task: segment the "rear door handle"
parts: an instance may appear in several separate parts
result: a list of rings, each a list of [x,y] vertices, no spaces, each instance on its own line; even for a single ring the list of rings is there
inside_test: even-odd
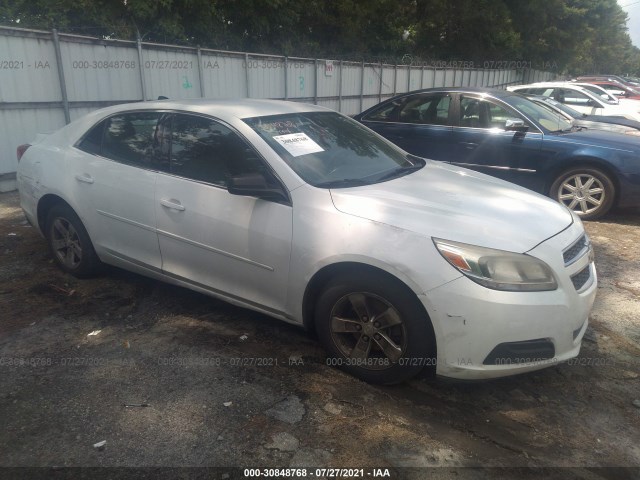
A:
[[[184,211],[185,207],[178,201],[174,199],[166,200],[168,199],[161,199],[160,202],[161,205],[167,208],[172,209],[179,211]]]
[[[478,145],[477,143],[469,142],[460,142],[464,147],[464,148],[468,150],[472,150],[478,147]]]
[[[85,173],[81,175],[75,175],[75,179],[80,182],[91,184],[95,183],[94,182],[94,180],[92,176],[88,174]]]

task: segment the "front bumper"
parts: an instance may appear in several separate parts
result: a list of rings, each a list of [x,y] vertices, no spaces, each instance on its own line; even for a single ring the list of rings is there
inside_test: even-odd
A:
[[[561,252],[584,234],[583,226],[578,223],[536,247],[529,254],[545,261],[553,270],[558,282],[558,289],[546,292],[507,292],[488,289],[463,276],[419,296],[431,318],[437,341],[437,374],[458,379],[483,379],[500,377],[536,370],[568,360],[578,355],[597,289],[597,273],[588,252],[581,255],[567,266]],[[590,275],[576,290],[575,279],[580,272]]]

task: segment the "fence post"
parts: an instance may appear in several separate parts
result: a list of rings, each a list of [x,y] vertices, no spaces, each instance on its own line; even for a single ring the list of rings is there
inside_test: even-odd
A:
[[[143,58],[142,42],[140,37],[138,33],[136,42],[137,46],[139,68],[140,76],[140,80],[142,95],[142,101],[147,101],[146,86]]]
[[[361,64],[361,78],[360,99],[360,109],[359,113],[363,112],[363,104],[364,88],[365,66],[364,59]]]
[[[315,71],[314,80],[314,104],[317,105],[318,101],[318,59],[314,59],[314,67]]]
[[[205,90],[203,73],[202,68],[202,58],[201,49],[198,45],[197,49],[198,69],[198,74],[200,86],[200,92],[201,98],[205,98]]]
[[[65,123],[68,124],[70,123],[70,117],[69,104],[66,85],[59,40],[57,29],[53,29],[52,32],[54,44],[56,59],[59,80],[63,106],[65,119]]]
[[[288,58],[286,55],[284,58],[284,96],[285,100],[288,100]]]
[[[410,92],[411,90],[411,65],[408,65],[407,85],[407,92]]]
[[[394,66],[394,82],[393,95],[395,96],[397,92],[397,63],[395,63]]]
[[[420,90],[424,88],[424,62],[422,62],[421,69]]]
[[[383,80],[383,65],[381,61],[380,64],[380,73],[379,92],[379,96],[378,94],[379,100],[379,104],[382,100]]]
[[[342,112],[342,76],[343,64],[343,60],[340,60],[339,65],[339,79],[338,98],[339,106],[338,110],[341,114]]]
[[[249,64],[249,54],[245,52],[245,71],[246,91],[246,97],[251,99],[250,94],[250,85]]]

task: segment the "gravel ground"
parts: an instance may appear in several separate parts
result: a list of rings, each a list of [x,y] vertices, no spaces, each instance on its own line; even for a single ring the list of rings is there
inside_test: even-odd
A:
[[[576,361],[518,377],[474,383],[421,379],[395,387],[370,386],[326,365],[324,352],[313,337],[300,329],[187,290],[114,269],[95,279],[79,280],[61,273],[51,261],[44,240],[25,222],[14,193],[0,195],[0,467],[294,467],[386,468],[394,478],[425,478],[425,467],[437,467],[438,478],[479,478],[476,470],[462,470],[457,467],[543,467],[547,478],[570,478],[560,467],[571,467],[575,478],[640,478],[640,470],[619,470],[601,467],[640,467],[640,213],[616,213],[602,221],[585,225],[595,245],[600,285],[580,357]],[[492,478],[503,470],[491,470]]]

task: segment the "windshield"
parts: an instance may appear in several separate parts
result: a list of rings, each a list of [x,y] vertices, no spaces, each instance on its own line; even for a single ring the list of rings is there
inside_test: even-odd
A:
[[[553,107],[565,113],[574,119],[582,118],[586,115],[576,110],[549,97],[545,97],[544,99],[532,98],[533,101],[538,104],[553,111]]]
[[[572,126],[572,122],[560,115],[524,97],[515,95],[508,97],[508,102],[514,107],[546,129],[552,132],[570,130]]]
[[[248,118],[243,120],[268,143],[301,178],[312,185],[323,188],[345,187],[377,183],[411,173],[425,165],[425,161],[408,154],[388,143],[372,131],[356,122],[335,112],[307,112]]]

